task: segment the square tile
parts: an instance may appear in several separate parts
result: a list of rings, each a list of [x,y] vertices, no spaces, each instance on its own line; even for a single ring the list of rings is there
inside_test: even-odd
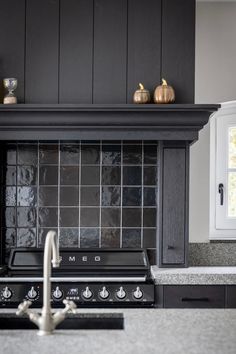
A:
[[[39,208],[39,217],[38,215],[39,222],[39,226],[42,227],[57,227],[58,225],[58,209],[56,208]]]
[[[126,164],[131,165],[135,164],[139,165],[142,164],[142,145],[124,145],[123,148],[123,164]]]
[[[37,181],[37,168],[33,166],[18,166],[17,169],[17,184],[20,185],[26,185],[24,186],[31,185],[36,185]]]
[[[144,190],[144,206],[156,206],[156,188],[151,188],[145,187]]]
[[[10,249],[11,248],[16,247],[17,237],[17,233],[15,228],[5,228],[7,229],[2,229],[2,231],[5,236],[5,245],[6,249]]]
[[[15,144],[7,144],[6,147],[6,164],[11,165],[16,165],[16,163],[17,157],[16,159],[17,153],[17,148]]]
[[[124,187],[123,190],[123,206],[141,206],[142,196],[142,188],[140,187]]]
[[[60,169],[60,181],[61,185],[79,185],[79,167],[77,166],[62,166]]]
[[[3,195],[5,195],[5,197],[3,201],[3,204],[5,200],[5,205],[8,206],[16,206],[16,187],[5,187],[7,188],[3,188]]]
[[[100,163],[100,145],[82,145],[81,148],[81,163],[84,164],[91,164],[91,165]]]
[[[156,229],[143,229],[143,247],[146,248],[156,248]]]
[[[140,248],[141,246],[141,229],[122,229],[122,247],[125,248]]]
[[[37,215],[36,210],[35,208],[25,207],[18,207],[17,210],[17,226],[20,227],[28,228],[32,228],[36,227],[36,223]]]
[[[16,166],[6,166],[6,168],[4,172],[2,173],[4,173],[3,180],[3,184],[6,184],[8,186],[15,186],[16,184]]]
[[[102,187],[102,205],[105,206],[120,206],[121,200],[121,188],[119,187]]]
[[[100,185],[100,167],[94,166],[81,166],[81,184],[84,185]]]
[[[81,208],[80,211],[80,226],[83,227],[97,227],[99,226],[100,210],[99,208]]]
[[[20,206],[36,206],[37,204],[37,188],[35,187],[18,187],[17,190],[17,205]]]
[[[80,247],[83,248],[98,248],[99,246],[99,229],[95,228],[91,228],[85,229],[87,228],[81,228],[80,231]]]
[[[58,148],[58,144],[40,144],[39,147],[39,163],[42,164],[58,164],[58,155],[59,157]]]
[[[69,248],[78,247],[79,241],[79,232],[78,228],[61,228],[60,231],[59,244],[61,248]]]
[[[34,229],[22,228],[18,228],[17,231],[17,247],[24,247],[28,248],[32,247],[36,247],[37,243],[36,234],[36,230]]]
[[[157,167],[155,166],[147,166],[149,167],[144,167],[144,179],[143,181],[144,185],[151,185],[155,186],[157,183]]]
[[[46,166],[40,166],[39,175],[39,184],[42,185],[57,185],[58,183],[58,167],[56,166],[50,166],[44,165]]]
[[[81,194],[81,198],[80,202],[81,206],[99,206],[100,204],[100,188],[98,187],[81,187],[81,191],[80,189]]]
[[[35,145],[31,144],[18,144],[17,157],[17,163],[20,165],[37,165],[38,159],[38,147],[35,143]]]
[[[102,208],[101,213],[101,226],[104,227],[118,227],[120,226],[121,210],[120,208]]]
[[[7,207],[4,212],[3,215],[4,215],[3,217],[2,226],[9,227],[15,227],[16,225],[16,208],[12,207]]]
[[[69,144],[61,144],[60,149],[60,161],[61,165],[78,165],[79,163],[80,152],[80,148],[79,144],[71,144],[67,143]]]
[[[121,171],[120,167],[114,166],[103,166],[102,169],[102,185],[120,185],[121,183]]]
[[[119,145],[103,145],[102,148],[102,164],[105,165],[120,165],[121,163],[121,146]]]
[[[104,227],[101,231],[101,247],[104,248],[120,248],[120,229],[106,228],[104,230]]]
[[[144,164],[153,164],[153,165],[157,164],[157,146],[155,145],[144,145]]]
[[[79,187],[71,187],[67,186],[69,187],[60,187],[60,205],[63,206],[78,206],[79,204]]]
[[[142,183],[142,167],[132,166],[124,166],[123,169],[123,185],[139,185],[139,187]]]
[[[122,226],[125,227],[141,227],[141,215],[142,209],[140,208],[123,208],[122,211]]]
[[[60,208],[60,227],[78,227],[79,225],[79,208]]]
[[[58,187],[44,187],[40,186],[39,189],[39,206],[57,206],[58,204]]]
[[[144,208],[143,211],[143,226],[146,227],[156,227],[157,213],[157,209],[155,208]]]
[[[59,232],[57,228],[53,228],[49,227],[51,228],[39,228],[38,235],[38,247],[40,248],[44,248],[45,242],[46,237],[48,232],[51,231]]]

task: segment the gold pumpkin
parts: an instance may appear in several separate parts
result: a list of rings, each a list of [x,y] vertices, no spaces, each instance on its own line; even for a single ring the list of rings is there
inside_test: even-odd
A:
[[[168,85],[165,79],[162,79],[162,85],[161,85],[157,87],[156,88],[154,92],[154,102],[157,103],[163,104],[172,103],[175,101],[175,93],[173,88],[171,87],[173,86]]]
[[[133,102],[137,104],[144,104],[150,102],[150,95],[149,91],[145,89],[143,85],[140,82],[139,84],[139,89],[135,91],[134,95],[133,96]]]

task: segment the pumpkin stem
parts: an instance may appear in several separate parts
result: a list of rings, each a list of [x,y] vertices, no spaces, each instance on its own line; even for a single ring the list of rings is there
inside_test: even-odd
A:
[[[144,90],[144,87],[142,83],[139,83],[139,86],[140,90]]]
[[[166,80],[162,78],[162,84],[163,86],[167,86],[167,81]]]

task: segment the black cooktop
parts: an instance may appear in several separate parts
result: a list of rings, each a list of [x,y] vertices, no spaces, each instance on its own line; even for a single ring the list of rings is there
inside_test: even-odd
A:
[[[109,249],[105,250],[97,249],[70,249],[61,249],[60,254],[62,260],[59,268],[53,269],[53,275],[57,276],[68,275],[75,275],[84,276],[101,274],[105,275],[130,276],[149,276],[150,267],[146,250],[140,249],[125,250]],[[37,275],[41,275],[43,270],[43,255],[44,251],[40,249],[29,249],[17,248],[11,250],[9,261],[7,274],[8,276]]]

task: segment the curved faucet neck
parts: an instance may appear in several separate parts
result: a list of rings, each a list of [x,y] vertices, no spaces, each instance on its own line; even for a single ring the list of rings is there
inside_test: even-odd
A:
[[[43,296],[43,307],[42,312],[44,315],[50,313],[51,313],[51,304],[50,306],[51,298],[51,280],[50,282],[51,274],[51,266],[55,267],[59,267],[61,259],[60,260],[59,249],[59,245],[57,233],[54,231],[49,231],[46,236],[44,251],[44,275]],[[52,266],[51,265],[52,262]]]

